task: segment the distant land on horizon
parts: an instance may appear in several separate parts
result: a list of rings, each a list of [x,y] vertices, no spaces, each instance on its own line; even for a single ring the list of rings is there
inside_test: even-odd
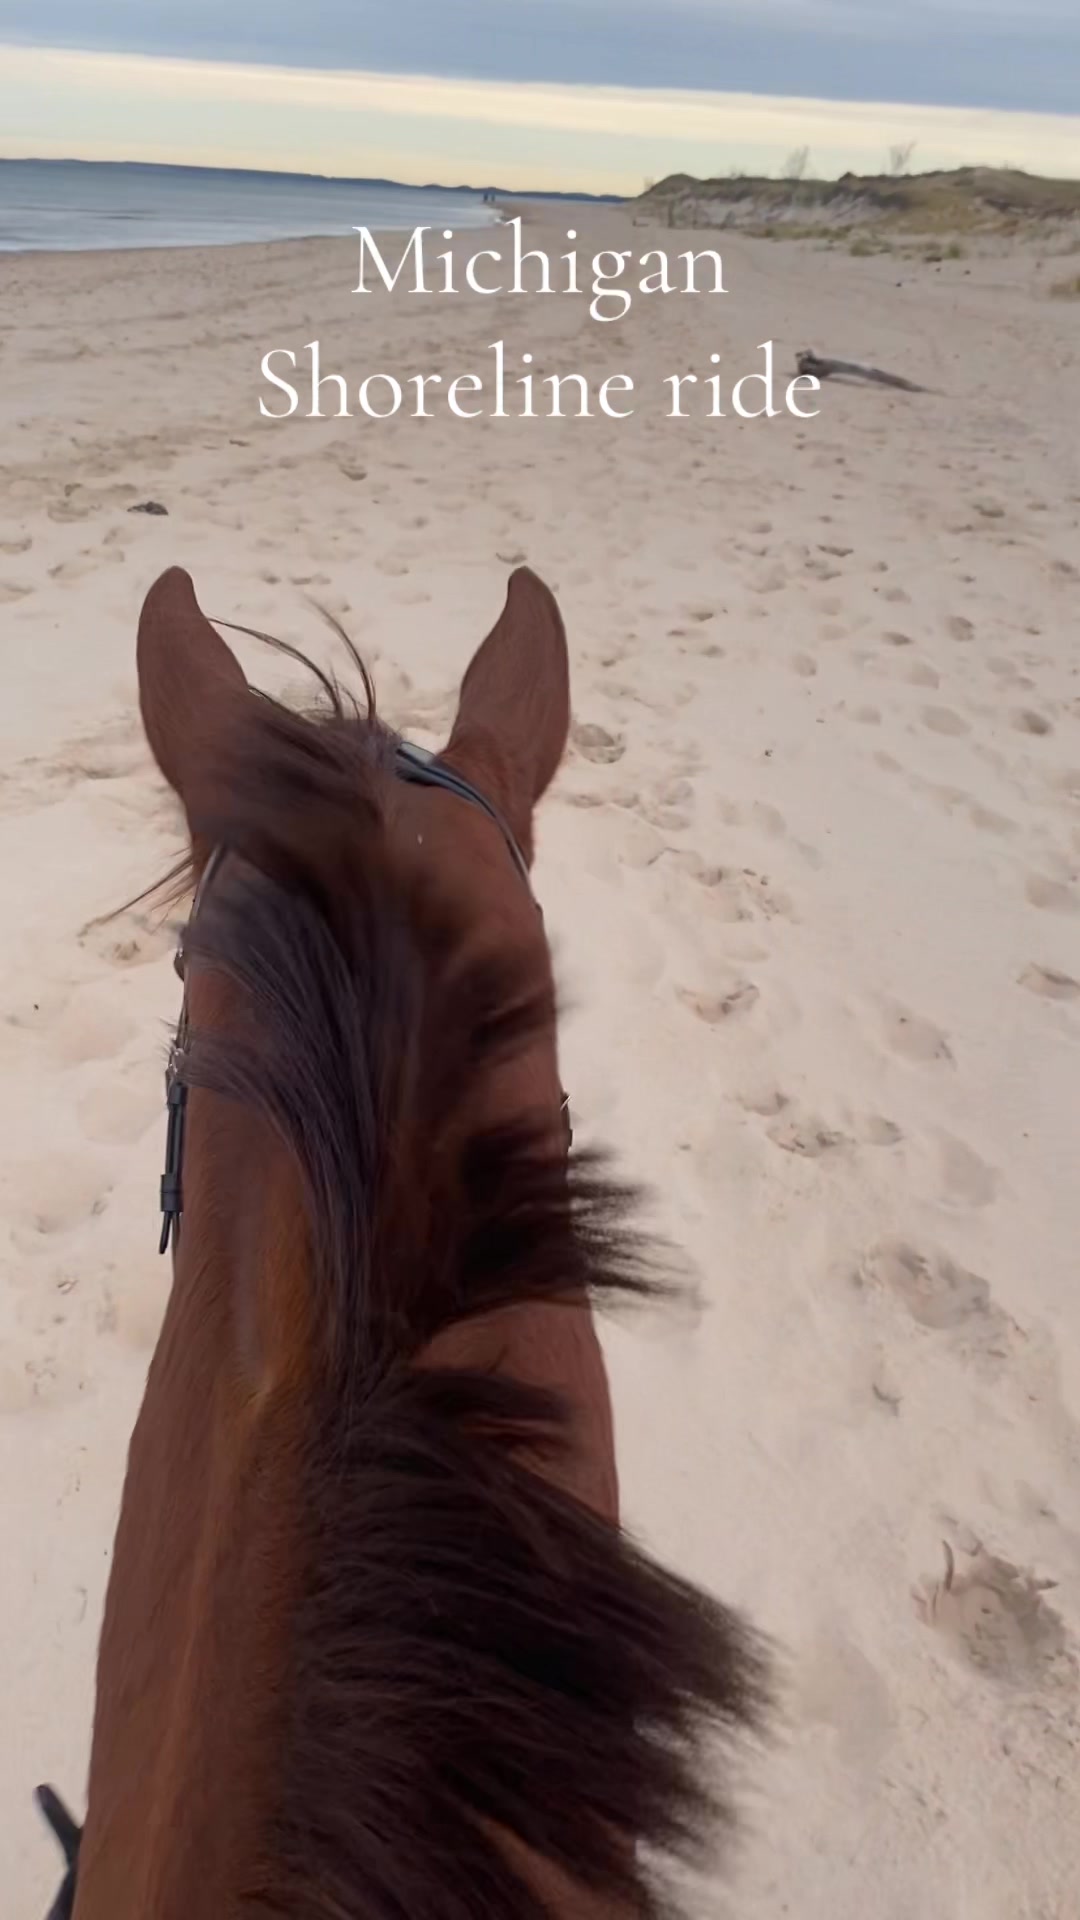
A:
[[[377,189],[391,188],[409,192],[484,195],[493,195],[501,200],[548,201],[604,205],[623,204],[627,196],[546,190],[507,189],[492,183],[478,186],[464,183],[452,184],[441,182],[412,183],[385,177],[343,176],[279,169],[204,166],[119,160],[115,161],[90,160],[61,156],[8,156],[0,154],[0,166],[17,165],[80,167],[90,170],[122,169],[153,174],[314,182]]]
[[[704,180],[678,173],[653,185],[636,202],[647,213],[672,226],[739,228],[763,238],[796,237],[814,230],[818,238],[842,230],[852,235],[863,229],[854,244],[884,251],[901,235],[967,235],[972,239],[1029,232],[1057,238],[1062,249],[1071,252],[1080,242],[1080,180],[1042,176],[1018,168],[967,166],[946,170],[904,171],[862,176],[848,172],[835,179],[730,175]]]

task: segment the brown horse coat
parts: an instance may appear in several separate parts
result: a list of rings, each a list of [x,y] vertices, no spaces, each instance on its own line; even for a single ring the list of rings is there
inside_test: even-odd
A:
[[[661,1271],[632,1226],[631,1200],[590,1156],[564,1156],[551,966],[541,920],[494,824],[461,799],[394,781],[390,732],[331,689],[325,713],[305,719],[250,691],[233,654],[200,612],[188,575],[172,569],[148,594],[137,642],[141,708],[152,752],[185,808],[195,877],[216,845],[228,850],[189,931],[187,991],[192,1028],[182,1230],[170,1297],[131,1446],[100,1647],[95,1728],[75,1920],[228,1920],[250,1912],[307,1920],[580,1920],[680,1912],[667,1872],[729,1820],[730,1799],[714,1744],[758,1723],[766,1683],[757,1641],[729,1612],[658,1567],[620,1533],[611,1406],[591,1305],[657,1289]],[[497,805],[530,860],[533,810],[560,762],[569,724],[567,645],[554,599],[533,574],[517,573],[500,620],[467,669],[445,760]]]

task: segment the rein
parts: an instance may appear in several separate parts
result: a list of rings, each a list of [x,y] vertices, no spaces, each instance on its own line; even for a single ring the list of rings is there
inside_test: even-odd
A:
[[[185,987],[179,1020],[170,1046],[166,1072],[167,1133],[164,1171],[159,1185],[162,1220],[159,1254],[178,1248],[183,1208],[182,1170],[187,1097],[184,1067],[191,1038],[183,932],[177,946],[173,967]],[[395,748],[394,771],[406,783],[439,789],[476,807],[497,827],[539,913],[543,914],[533,892],[529,866],[505,818],[489,799],[431,752],[403,739]],[[56,1792],[48,1785],[36,1789],[36,1801],[64,1853],[67,1871],[46,1920],[73,1920],[81,1830]],[[219,844],[212,850],[197,887],[187,925],[192,925],[209,887],[227,857],[228,847]],[[567,1151],[574,1140],[567,1093],[562,1092],[560,1110],[565,1122]]]
[[[190,1025],[185,987],[179,1021],[170,1047],[166,1072],[167,1129],[165,1167],[160,1184],[160,1202],[163,1219],[158,1251],[161,1256],[178,1242],[182,1203],[182,1167],[187,1088],[182,1071],[190,1041]],[[196,890],[188,925],[194,920],[211,881],[224,861],[225,849],[219,845],[211,853]],[[181,981],[185,982],[186,964],[182,933],[174,957],[174,969]]]
[[[57,1839],[67,1863],[67,1870],[59,1891],[47,1916],[47,1920],[72,1920],[76,1888],[77,1867],[82,1831],[54,1790],[46,1785],[36,1789],[35,1798],[42,1813]]]

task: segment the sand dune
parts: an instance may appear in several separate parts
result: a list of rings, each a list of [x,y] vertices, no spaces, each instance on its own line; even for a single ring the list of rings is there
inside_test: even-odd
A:
[[[205,252],[7,259],[0,473],[0,827],[6,906],[0,930],[0,1460],[7,1539],[0,1607],[7,1726],[0,1780],[9,1912],[36,1914],[55,1890],[56,1862],[28,1795],[42,1777],[80,1798],[89,1737],[95,1640],[124,1454],[168,1279],[155,1255],[164,1040],[177,1006],[169,928],[142,911],[99,919],[170,865],[179,824],[141,741],[134,694],[134,625],[145,588],[172,561],[190,568],[207,609],[327,651],[315,600],[341,618],[371,663],[387,717],[429,745],[447,728],[459,669],[500,606],[507,570],[525,558],[558,589],[572,641],[576,722],[569,756],[542,816],[538,880],[568,1002],[563,1065],[581,1138],[605,1137],[657,1188],[659,1213],[701,1271],[702,1316],[613,1329],[609,1339],[630,1518],[655,1546],[757,1616],[790,1656],[787,1735],[756,1781],[740,1880],[706,1911],[748,1920],[1065,1920],[1080,1876],[1080,1306],[1076,1284],[1080,1123],[1080,495],[1076,319],[1027,259],[897,265],[725,236],[726,298],[641,300],[624,322],[597,326],[579,301],[355,299],[352,247],[328,241]],[[737,375],[769,337],[786,369],[802,346],[891,368],[938,392],[919,396],[828,385],[815,421],[669,420],[650,407],[626,421],[260,419],[260,355],[317,338],[342,367],[469,365],[499,336],[546,368],[631,369],[645,384],[719,354]],[[601,244],[630,244],[620,215],[580,217]],[[249,648],[244,659],[265,684],[282,685],[281,668]]]

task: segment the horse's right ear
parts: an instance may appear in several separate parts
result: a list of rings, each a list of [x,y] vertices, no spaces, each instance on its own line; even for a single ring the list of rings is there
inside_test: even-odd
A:
[[[140,707],[147,740],[162,774],[179,797],[190,817],[199,811],[199,786],[239,695],[247,695],[247,683],[237,659],[200,610],[190,575],[176,566],[163,573],[147,594],[138,623],[137,659]]]
[[[565,749],[570,725],[569,661],[565,628],[553,593],[530,569],[519,566],[510,577],[503,613],[472,659],[462,681],[457,714],[444,756],[448,763],[497,801],[526,860],[532,862],[532,813],[556,772]]]

